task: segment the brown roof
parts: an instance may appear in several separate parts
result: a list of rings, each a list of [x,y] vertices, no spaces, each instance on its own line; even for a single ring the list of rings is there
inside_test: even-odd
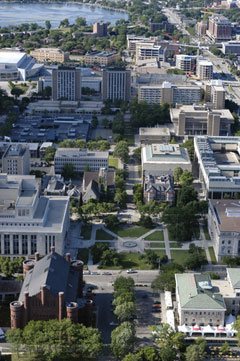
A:
[[[226,231],[239,232],[240,234],[240,202],[237,200],[226,200],[222,199],[224,200],[211,200],[211,202],[214,208],[216,217],[217,217],[219,228],[222,232]]]
[[[83,181],[85,189],[85,191],[91,181],[93,180],[98,183],[99,176],[99,172],[84,172],[83,179]],[[107,173],[107,187],[114,186],[115,182],[115,171],[113,170],[108,170]]]

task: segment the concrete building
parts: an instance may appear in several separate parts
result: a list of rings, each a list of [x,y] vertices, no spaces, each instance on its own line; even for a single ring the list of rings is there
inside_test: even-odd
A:
[[[130,70],[126,70],[122,68],[109,68],[103,70],[102,94],[103,101],[110,99],[113,101],[117,99],[120,100],[128,101],[130,100],[131,92],[131,72]]]
[[[230,42],[226,42],[222,43],[222,51],[225,55],[228,54],[232,54],[240,56],[240,41],[228,41]]]
[[[48,254],[51,246],[55,246],[58,253],[62,254],[64,249],[69,229],[69,197],[62,197],[40,196],[40,185],[34,176],[27,176],[0,174],[0,181],[0,247],[1,255],[12,258],[14,257],[32,255],[37,251],[42,255]]]
[[[43,258],[39,260],[39,253],[35,253],[35,260],[31,259],[23,261],[24,280],[20,295],[17,301],[13,301],[10,305],[11,323],[11,328],[24,328],[29,321],[33,320],[47,321],[51,319],[56,319],[60,321],[66,318],[75,323],[80,322],[90,327],[92,319],[92,299],[83,299],[83,262],[79,260],[70,261],[70,254],[66,254],[66,259],[55,252],[53,247],[51,254],[47,255]]]
[[[181,147],[177,144],[154,144],[150,145],[146,145],[145,147],[142,147],[142,173],[145,177],[149,174],[158,176],[167,174],[173,176],[175,167],[180,167],[184,170],[192,171],[192,165],[188,153],[186,149]]]
[[[207,24],[206,22],[202,20],[202,21],[196,23],[195,29],[198,36],[201,37],[205,37],[207,29]]]
[[[107,31],[108,31],[107,27],[107,23],[101,22],[95,22],[93,25],[93,34],[94,34],[98,37],[103,37],[107,36]]]
[[[211,199],[209,201],[208,222],[208,226],[209,234],[213,243],[214,250],[217,261],[221,262],[224,256],[236,257],[240,257],[240,226],[239,228],[240,220],[240,205],[239,201],[237,201],[226,199],[219,200]]]
[[[82,77],[81,86],[81,88],[86,87],[96,91],[97,93],[101,92],[102,86],[102,77],[94,76],[90,76],[88,77]]]
[[[228,197],[234,198],[236,194],[240,195],[240,159],[239,155],[240,143],[240,137],[230,137],[232,136],[222,137],[196,136],[194,139],[195,158],[199,166],[199,178],[202,183],[203,195],[208,199],[222,199],[227,196]]]
[[[153,200],[166,202],[171,205],[174,203],[175,197],[174,182],[173,177],[167,174],[159,176],[154,176],[150,174],[149,174],[144,177],[143,190],[143,192],[144,202],[149,202]]]
[[[208,28],[207,32],[206,32],[209,37],[216,42],[217,41],[226,41],[231,40],[232,32],[232,28],[231,23],[227,18],[222,15],[217,15],[217,14],[211,16],[208,21]]]
[[[162,47],[158,45],[155,45],[153,41],[145,42],[147,41],[143,42],[137,42],[136,45],[136,64],[138,65],[140,62],[144,60],[155,59],[158,61],[163,61],[164,59],[164,53]]]
[[[72,67],[59,67],[52,70],[52,99],[53,101],[62,99],[72,101],[79,101],[81,98],[81,69]]]
[[[91,65],[108,66],[116,62],[121,59],[120,54],[116,52],[96,51],[92,52],[90,52],[86,53],[84,57],[84,61],[86,65]]]
[[[185,73],[189,73],[196,74],[196,68],[197,60],[197,56],[192,56],[180,54],[177,54],[176,57],[176,68],[177,68],[185,72]]]
[[[197,71],[196,73],[199,79],[204,80],[208,80],[213,78],[213,66],[212,62],[211,62],[207,60],[199,60],[197,63]]]
[[[231,113],[228,109],[210,109],[205,105],[184,105],[177,108],[171,108],[170,113],[171,121],[173,122],[176,135],[181,137],[186,135],[190,136],[201,135],[215,136],[231,134],[231,125],[235,121]]]
[[[157,37],[153,37],[147,38],[144,36],[138,36],[134,34],[128,34],[127,37],[127,49],[130,54],[134,54],[136,51],[136,45],[139,43],[147,42],[152,42],[152,44],[156,43],[157,39]]]
[[[29,148],[20,144],[15,144],[17,145],[9,145],[2,157],[2,173],[5,173],[15,175],[27,175],[29,174],[30,166],[30,155]]]
[[[159,125],[155,127],[148,127],[150,128],[145,127],[139,128],[139,139],[141,144],[147,144],[145,145],[152,144],[170,143],[171,138],[171,134],[170,129],[171,124],[165,124],[163,125]]]
[[[210,106],[215,109],[225,109],[225,90],[222,84],[222,81],[220,80],[211,80],[210,83],[206,83],[205,86],[205,100],[210,103]]]
[[[40,49],[36,49],[30,52],[30,55],[40,62],[54,62],[63,63],[69,60],[69,53],[67,52],[62,51],[61,49],[55,48],[38,48]]]
[[[199,103],[201,100],[201,88],[197,86],[183,86],[173,85],[168,82],[163,82],[162,85],[143,86],[139,87],[138,92],[138,101],[145,101],[150,104],[161,104],[165,103],[174,104],[188,104]]]
[[[39,143],[33,143],[27,142],[29,143],[15,142],[0,142],[0,156],[1,158],[9,147],[11,145],[16,146],[20,145],[23,147],[27,147],[29,150],[31,159],[32,158],[38,158],[39,156]]]
[[[63,172],[63,169],[66,164],[73,164],[75,173],[83,173],[87,166],[92,171],[99,171],[100,168],[104,168],[108,169],[109,157],[109,152],[93,152],[86,149],[74,148],[58,148],[55,154],[54,163],[55,173],[59,173]]]
[[[151,21],[150,26],[150,30],[151,32],[160,31],[164,31],[169,34],[172,34],[174,30],[174,25],[170,23],[167,21],[163,21],[159,23],[152,23]]]

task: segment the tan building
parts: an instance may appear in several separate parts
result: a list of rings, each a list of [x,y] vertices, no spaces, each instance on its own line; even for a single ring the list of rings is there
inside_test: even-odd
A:
[[[234,119],[230,111],[227,109],[210,110],[207,106],[203,105],[184,105],[178,108],[171,108],[170,113],[171,121],[173,122],[176,135],[181,136],[190,135],[188,136],[203,135],[216,136],[223,135],[227,135],[231,133],[230,128],[234,121]]]
[[[150,128],[145,127],[139,128],[139,133],[140,143],[143,144],[154,144],[169,143],[171,139],[171,135],[170,130],[167,124],[161,126],[160,125],[156,127],[148,127]],[[172,125],[171,123],[170,126]]]
[[[104,51],[100,52],[96,51],[94,52],[90,52],[85,54],[84,59],[85,64],[88,65],[94,65],[107,66],[112,64],[116,62],[121,58],[119,53],[115,52],[108,52]]]
[[[201,22],[197,22],[196,27],[195,25],[196,32],[199,37],[205,36],[206,34],[207,27],[207,23],[204,21],[199,21]]]
[[[102,97],[103,101],[104,101],[110,98],[113,102],[115,99],[128,101],[130,100],[131,92],[131,72],[130,70],[126,70],[123,68],[117,68],[113,67],[108,69],[104,69],[103,73],[102,90]]]
[[[140,42],[136,43],[136,64],[140,63],[144,60],[155,59],[158,61],[163,61],[164,59],[163,49],[159,45],[155,45],[155,43],[154,41],[150,41],[148,42]]]
[[[206,102],[209,102],[214,109],[224,109],[225,107],[225,90],[222,84],[222,81],[220,80],[211,80],[210,83],[206,83],[205,86],[205,98]]]
[[[199,60],[197,63],[197,72],[196,72],[199,79],[204,80],[209,80],[213,78],[213,66],[212,62],[211,62],[207,60]]]
[[[62,66],[52,70],[52,100],[58,100],[79,101],[81,98],[81,68],[67,67]]]
[[[103,37],[107,35],[107,23],[102,22],[98,23],[100,22],[95,22],[93,25],[93,34],[94,34],[98,37]]]
[[[209,19],[207,34],[209,37],[215,41],[224,41],[231,40],[232,34],[232,28],[231,23],[227,18],[222,15],[217,14],[212,16]]]
[[[29,174],[30,166],[30,156],[29,147],[21,144],[15,144],[13,145],[9,145],[4,153],[2,157],[2,173],[12,174],[13,175],[27,175]]]
[[[62,51],[61,49],[55,48],[39,48],[41,49],[36,49],[30,52],[30,55],[40,62],[56,62],[63,63],[69,60],[69,53],[67,52]]]

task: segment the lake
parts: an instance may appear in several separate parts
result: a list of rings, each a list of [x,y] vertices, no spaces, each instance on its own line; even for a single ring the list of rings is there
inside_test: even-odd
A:
[[[58,27],[61,20],[68,18],[70,24],[73,24],[76,18],[80,16],[86,19],[88,25],[92,24],[96,21],[101,21],[110,22],[113,26],[117,20],[123,19],[127,20],[129,15],[125,12],[116,11],[92,6],[76,4],[66,4],[68,3],[60,4],[59,3],[53,4],[44,4],[30,3],[26,4],[16,3],[0,3],[0,26],[17,25],[24,23],[35,23],[44,26],[46,19],[50,21],[53,28]]]

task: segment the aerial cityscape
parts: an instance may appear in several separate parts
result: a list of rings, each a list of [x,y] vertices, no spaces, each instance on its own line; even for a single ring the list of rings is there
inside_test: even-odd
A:
[[[56,0],[4,0],[0,4],[0,355],[2,361],[171,361],[240,360],[240,0],[84,0],[80,1]]]

